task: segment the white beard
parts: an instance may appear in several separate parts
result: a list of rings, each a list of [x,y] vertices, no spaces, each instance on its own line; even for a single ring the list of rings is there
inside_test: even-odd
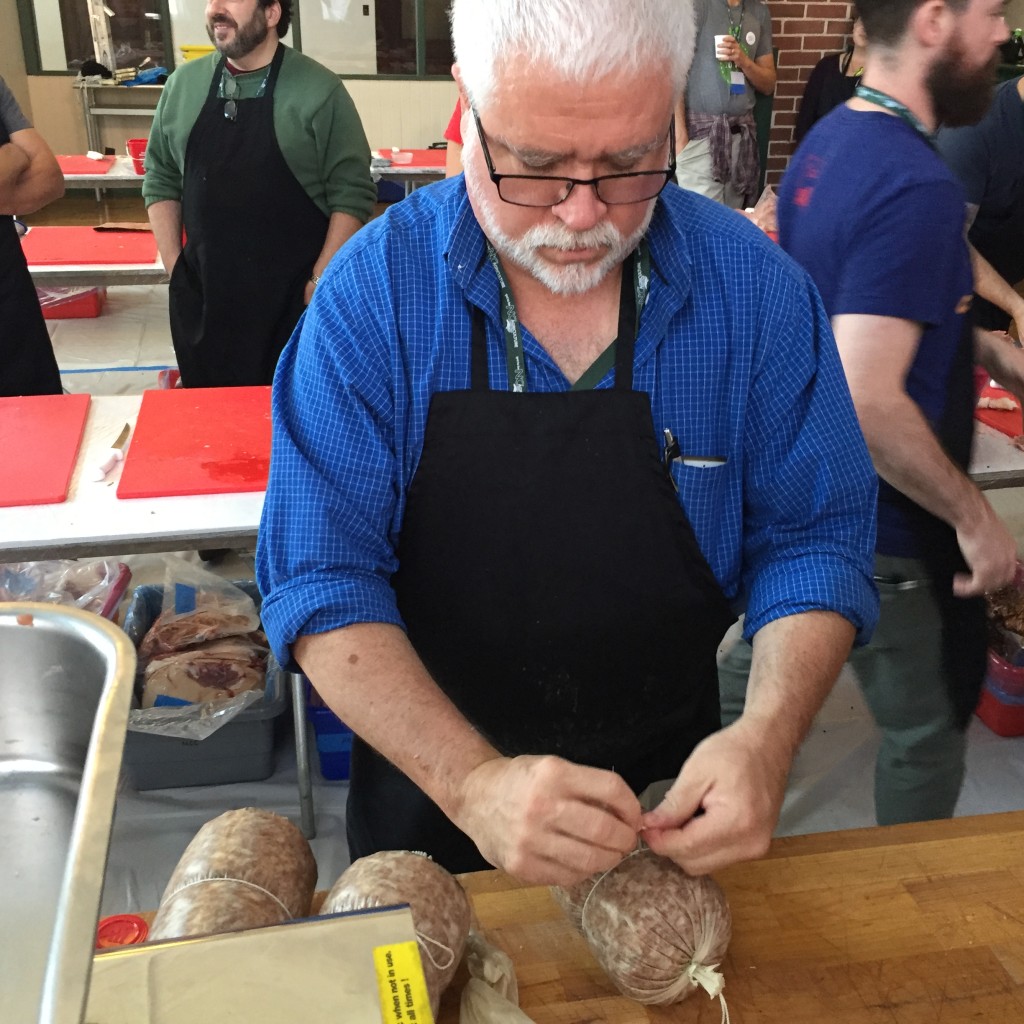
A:
[[[484,232],[498,253],[528,273],[555,295],[582,295],[592,290],[633,251],[647,230],[655,208],[656,198],[650,201],[645,216],[637,229],[626,237],[612,223],[605,221],[586,231],[575,232],[560,224],[539,225],[529,229],[519,238],[512,238],[499,227],[493,203],[484,191],[484,178],[477,172],[476,163],[469,158],[474,142],[474,132],[464,148],[464,164],[467,187],[476,200],[475,205],[482,219]],[[562,265],[549,262],[538,251],[542,248],[569,250],[580,248],[605,248],[605,254],[595,263]]]

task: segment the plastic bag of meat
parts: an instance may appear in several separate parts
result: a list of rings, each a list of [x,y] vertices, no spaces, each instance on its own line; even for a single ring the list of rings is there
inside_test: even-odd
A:
[[[176,559],[167,563],[163,586],[162,608],[138,645],[140,661],[144,663],[153,657],[186,649],[212,640],[246,635],[259,630],[260,624],[258,611],[254,600],[241,588],[213,573],[180,559]]]
[[[131,578],[131,572],[126,564],[110,560],[54,560],[46,561],[11,563],[0,565],[0,602],[30,600],[75,606],[113,620],[119,603]]]
[[[245,808],[224,813],[204,825],[188,845],[171,876],[150,929],[149,940],[198,936],[276,924],[308,915],[318,872],[308,841],[288,819],[263,809]]]
[[[188,650],[152,658],[145,668],[141,704],[143,708],[150,708],[160,703],[160,698],[170,698],[172,702],[185,701],[192,703],[218,699],[228,699],[251,690],[262,690],[264,686],[268,651],[244,639],[229,638],[211,641]]]
[[[328,894],[320,910],[323,914],[408,903],[410,907],[416,932],[433,1015],[437,1016],[441,996],[456,971],[465,947],[470,925],[470,905],[464,890],[452,875],[425,854],[402,851],[383,851],[355,861],[339,878]]]
[[[692,877],[668,859],[643,848],[624,858],[615,868],[568,888],[552,887],[552,894],[583,936],[604,972],[622,994],[644,1004],[667,1004],[681,1001],[701,987],[712,997],[720,996],[725,981],[716,969],[724,957],[731,935],[731,915],[723,891],[710,876]]]

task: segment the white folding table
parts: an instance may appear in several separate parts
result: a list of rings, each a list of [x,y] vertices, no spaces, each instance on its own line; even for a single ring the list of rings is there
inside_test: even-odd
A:
[[[119,499],[115,493],[121,467],[119,463],[101,483],[89,478],[96,466],[102,463],[125,423],[134,428],[143,396],[127,396],[92,396],[83,436],[66,501],[53,504],[0,508],[0,562],[7,562],[187,549],[251,547],[255,542],[265,494],[260,492],[130,499]],[[309,762],[310,757],[305,691],[301,674],[289,673],[294,715],[301,827],[307,838],[315,837],[315,820]]]

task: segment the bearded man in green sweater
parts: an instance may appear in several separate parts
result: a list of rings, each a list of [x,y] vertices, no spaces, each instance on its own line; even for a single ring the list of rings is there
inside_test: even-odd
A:
[[[147,149],[143,194],[163,264],[170,276],[169,297],[171,331],[183,386],[196,387],[271,384],[278,357],[334,252],[370,218],[377,193],[369,171],[370,153],[358,114],[340,79],[324,66],[280,43],[290,24],[293,0],[207,0],[207,30],[216,50],[209,56],[186,63],[170,76],[157,107]]]

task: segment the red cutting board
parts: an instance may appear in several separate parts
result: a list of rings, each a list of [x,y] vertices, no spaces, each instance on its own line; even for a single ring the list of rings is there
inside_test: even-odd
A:
[[[155,263],[157,258],[156,241],[151,231],[97,231],[93,226],[38,226],[32,228],[22,239],[23,249],[29,266],[72,265],[79,264],[96,265],[142,263]]]
[[[408,163],[392,162],[392,169],[400,171],[404,167],[431,167],[444,170],[446,162],[446,150],[442,149],[432,150],[428,149],[408,149],[399,151],[403,153],[412,153],[412,160]],[[393,155],[391,150],[378,150],[377,155],[383,158],[391,160]]]
[[[83,433],[90,400],[88,394],[0,397],[0,507],[59,503],[65,501]]]
[[[115,162],[115,156],[105,156],[98,160],[95,160],[83,155],[60,155],[56,157],[63,175],[97,175],[107,173]]]
[[[1011,393],[1004,389],[987,385],[981,389],[979,397],[1002,398],[1007,397],[1018,403],[1018,409],[1011,411],[984,409],[975,409],[975,418],[1011,437],[1016,437],[1024,434],[1024,423],[1018,399]]]
[[[271,435],[269,386],[254,387],[150,390],[144,392],[139,413],[125,459],[117,491],[119,499],[261,491],[266,489],[269,468]]]

